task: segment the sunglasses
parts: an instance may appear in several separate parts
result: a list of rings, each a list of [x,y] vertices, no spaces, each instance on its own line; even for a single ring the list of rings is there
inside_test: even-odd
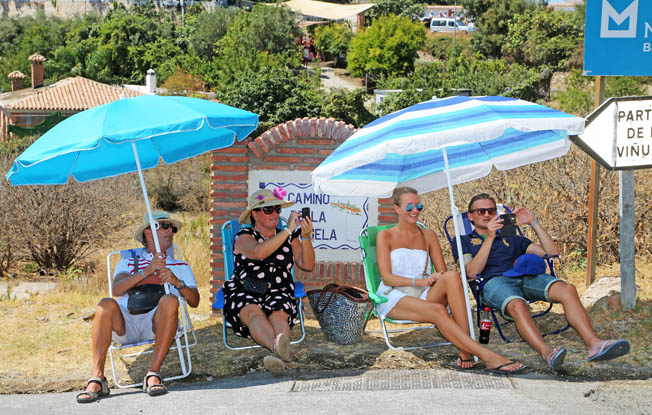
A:
[[[275,212],[280,215],[282,209],[280,205],[276,205],[274,206],[268,206],[260,208],[256,208],[252,210],[257,211],[262,211],[264,214],[269,215]]]
[[[159,228],[160,229],[162,229],[167,230],[171,228],[173,233],[177,233],[178,229],[172,224],[167,222],[158,222]],[[151,229],[151,227],[147,227],[146,229]]]
[[[490,215],[495,215],[497,210],[494,206],[493,208],[482,208],[472,209],[471,212],[474,213],[479,214],[477,215],[483,216],[488,213]]]
[[[415,207],[419,212],[423,210],[424,207],[422,203],[417,203],[416,205],[412,203],[408,203],[405,207],[405,211],[407,212],[411,212]]]

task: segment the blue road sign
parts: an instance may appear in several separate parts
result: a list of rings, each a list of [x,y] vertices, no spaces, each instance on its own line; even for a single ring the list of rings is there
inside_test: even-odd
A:
[[[584,74],[594,76],[600,75],[627,76],[652,76],[652,0],[587,0],[586,9],[584,68]]]

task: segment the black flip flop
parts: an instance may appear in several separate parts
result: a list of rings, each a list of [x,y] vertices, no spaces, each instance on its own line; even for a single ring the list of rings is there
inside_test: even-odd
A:
[[[502,368],[516,363],[517,362],[510,361],[506,363],[505,363],[494,368],[485,368],[484,371],[493,374],[507,375],[512,374],[516,374],[523,373],[527,368],[528,367],[524,365],[517,369],[513,370],[501,370]]]

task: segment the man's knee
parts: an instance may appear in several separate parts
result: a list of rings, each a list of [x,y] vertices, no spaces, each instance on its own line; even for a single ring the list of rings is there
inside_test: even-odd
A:
[[[510,301],[505,308],[505,313],[515,318],[526,313],[529,314],[530,310],[528,304],[522,299],[518,298]]]
[[[119,307],[116,301],[112,298],[102,298],[98,303],[96,307],[96,314],[103,315],[110,315],[116,312],[119,312]]]
[[[168,312],[177,312],[179,305],[179,300],[174,294],[167,294],[160,298],[158,305],[159,309]]]
[[[574,299],[579,297],[576,287],[572,284],[561,281],[557,281],[551,285],[549,292],[549,296],[551,296],[551,299],[556,300]]]

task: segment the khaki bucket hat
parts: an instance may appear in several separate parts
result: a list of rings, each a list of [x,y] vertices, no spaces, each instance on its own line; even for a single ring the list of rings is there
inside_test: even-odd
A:
[[[171,223],[175,227],[180,230],[183,224],[179,221],[171,218],[169,213],[165,211],[153,210],[152,213],[153,219],[155,222],[162,221],[167,221]],[[134,239],[142,243],[143,243],[144,239],[143,235],[143,231],[150,226],[148,214],[145,213],[142,224],[138,227],[134,234]]]
[[[251,218],[250,214],[253,209],[271,206],[281,205],[283,208],[291,206],[295,203],[294,202],[282,199],[280,192],[276,192],[280,195],[276,196],[273,191],[266,189],[262,189],[253,193],[249,196],[247,209],[239,216],[239,224],[245,224],[250,222]]]

